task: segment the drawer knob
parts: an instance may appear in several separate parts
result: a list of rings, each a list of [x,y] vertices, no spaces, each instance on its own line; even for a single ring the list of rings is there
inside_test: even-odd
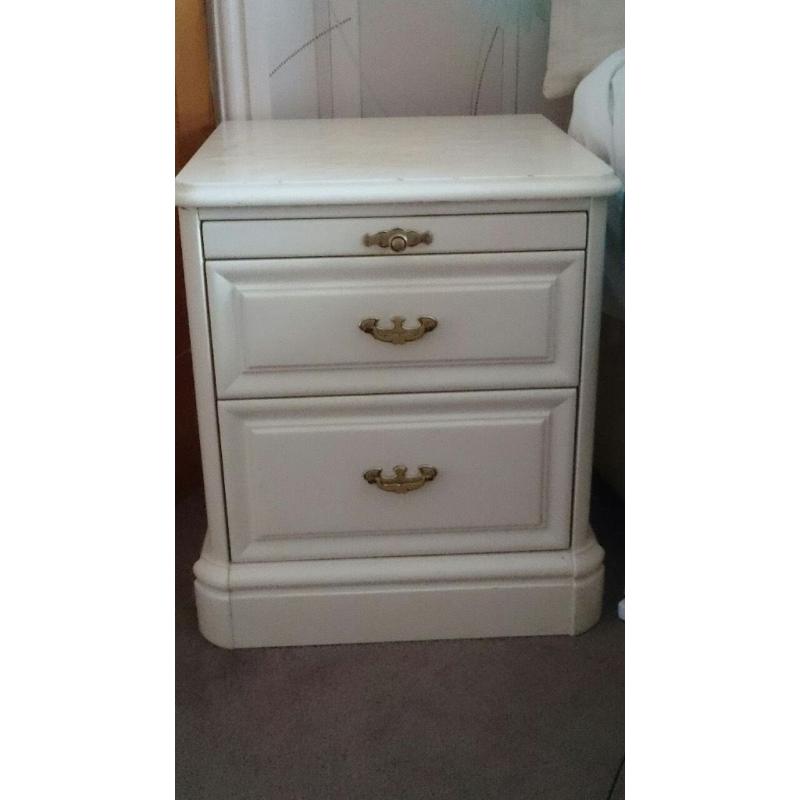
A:
[[[407,230],[398,228],[387,231],[383,231],[373,234],[365,234],[363,238],[364,245],[368,247],[375,245],[385,248],[389,248],[395,252],[402,252],[408,247],[414,247],[422,243],[431,244],[433,240],[433,236],[429,231],[422,233],[412,230]]]
[[[394,476],[389,478],[383,477],[381,469],[371,469],[366,471],[363,476],[368,483],[376,485],[380,490],[402,494],[422,488],[427,482],[434,480],[438,473],[437,468],[425,466],[418,466],[419,475],[412,477],[407,477],[407,468],[403,465],[394,466]]]
[[[379,341],[400,345],[420,339],[427,333],[434,330],[438,324],[438,320],[428,317],[418,317],[419,327],[410,330],[403,327],[405,321],[404,317],[396,316],[391,318],[393,324],[393,328],[377,328],[379,319],[371,318],[362,320],[359,325],[360,329]]]

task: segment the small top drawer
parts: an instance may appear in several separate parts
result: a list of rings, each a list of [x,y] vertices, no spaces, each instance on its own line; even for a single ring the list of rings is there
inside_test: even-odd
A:
[[[584,249],[586,236],[586,214],[582,212],[556,212],[552,213],[529,213],[357,218],[207,221],[203,223],[204,256],[209,259],[231,259],[316,256],[393,255],[441,253],[498,252],[575,249]]]

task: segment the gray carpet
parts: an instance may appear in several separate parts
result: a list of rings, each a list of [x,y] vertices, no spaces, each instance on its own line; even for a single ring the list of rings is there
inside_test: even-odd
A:
[[[176,797],[180,800],[450,800],[606,800],[623,798],[624,624],[615,617],[615,603],[622,595],[622,506],[609,491],[595,487],[592,521],[607,552],[606,605],[601,623],[582,636],[329,646],[226,651],[207,643],[197,631],[191,588],[191,565],[199,553],[205,521],[201,494],[187,497],[177,505],[176,598]]]

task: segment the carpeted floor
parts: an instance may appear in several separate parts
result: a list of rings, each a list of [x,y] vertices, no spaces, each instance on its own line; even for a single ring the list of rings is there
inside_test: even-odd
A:
[[[609,490],[595,486],[592,511],[593,525],[607,552],[606,602],[603,619],[583,636],[326,646],[227,651],[208,644],[197,631],[192,594],[191,564],[198,556],[205,524],[202,496],[198,493],[181,501],[177,506],[176,597],[176,798],[180,800],[501,800],[621,800],[624,795],[624,624],[616,618],[616,602],[623,594],[623,506]]]

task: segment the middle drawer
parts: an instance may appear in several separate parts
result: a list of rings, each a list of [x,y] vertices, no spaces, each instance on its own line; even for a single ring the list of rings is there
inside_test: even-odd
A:
[[[219,399],[344,394],[576,386],[578,378],[584,260],[583,251],[407,256],[397,260],[378,257],[207,261],[210,318]]]

